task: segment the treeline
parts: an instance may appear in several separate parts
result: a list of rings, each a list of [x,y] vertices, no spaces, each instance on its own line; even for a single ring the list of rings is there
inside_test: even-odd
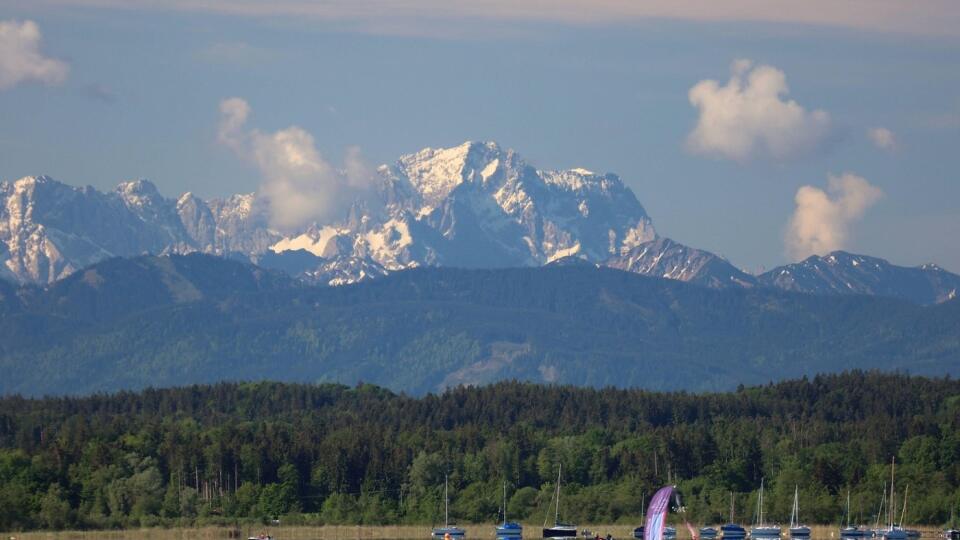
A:
[[[644,499],[666,482],[679,484],[690,520],[708,524],[727,520],[732,492],[739,521],[750,522],[757,487],[766,479],[766,513],[772,520],[788,520],[794,487],[799,485],[801,518],[811,523],[839,523],[849,490],[855,519],[873,524],[892,455],[897,457],[897,493],[909,488],[906,522],[940,526],[960,503],[960,381],[856,372],[714,394],[665,393],[504,383],[414,398],[360,383],[356,386],[232,383],[74,398],[0,398],[0,530],[115,527],[234,522],[278,518],[290,523],[437,523],[443,520],[443,475],[450,476],[452,517],[459,522],[495,522],[501,505],[502,482],[509,483],[508,517],[541,522],[548,513],[558,465],[563,463],[564,479],[560,517],[571,522],[638,522]]]

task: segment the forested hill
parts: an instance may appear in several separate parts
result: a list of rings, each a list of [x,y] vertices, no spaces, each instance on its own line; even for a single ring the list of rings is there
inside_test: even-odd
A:
[[[909,486],[908,523],[943,524],[960,499],[960,381],[854,372],[715,394],[657,393],[638,390],[592,389],[507,382],[415,398],[371,386],[311,386],[274,383],[222,384],[75,398],[28,399],[6,396],[0,403],[0,530],[41,527],[91,527],[222,522],[280,516],[288,523],[437,523],[442,517],[443,474],[450,474],[453,519],[460,522],[494,523],[503,481],[510,482],[509,514],[514,519],[541,521],[547,509],[558,464],[562,463],[565,477],[562,517],[573,522],[637,522],[643,498],[669,479],[680,484],[691,520],[715,523],[726,517],[730,491],[737,493],[737,508],[751,508],[761,478],[766,478],[766,510],[771,520],[786,521],[796,484],[805,521],[837,524],[849,488],[856,513],[875,513],[892,456],[898,456],[898,492]]]
[[[246,264],[198,255],[106,260],[46,288],[0,289],[0,393],[71,394],[234,380],[356,383],[359,379],[416,395],[462,384],[481,384],[510,379],[592,386],[642,387],[651,389],[728,390],[736,386],[848,369],[902,370],[924,375],[960,374],[960,299],[926,307],[878,297],[809,295],[761,288],[720,290],[587,265],[498,270],[414,269],[360,284],[334,288],[305,286],[287,277]]]

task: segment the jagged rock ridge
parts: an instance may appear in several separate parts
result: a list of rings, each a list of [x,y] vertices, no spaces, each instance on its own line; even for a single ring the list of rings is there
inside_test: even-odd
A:
[[[280,232],[271,227],[267,208],[254,193],[204,200],[188,192],[175,199],[164,198],[150,181],[124,182],[111,192],[70,186],[41,175],[0,183],[0,279],[30,283],[51,283],[108,257],[200,252],[250,261],[267,268],[281,269],[311,283],[340,285],[377,277],[393,271],[422,266],[488,268],[568,264],[575,259],[646,275],[690,282],[714,288],[763,286],[819,294],[860,294],[892,296],[923,304],[938,303],[957,296],[960,278],[931,264],[915,268],[898,267],[880,259],[839,252],[774,269],[758,277],[746,273],[720,256],[658,236],[648,215],[633,193],[614,173],[599,174],[580,168],[562,171],[536,169],[519,155],[492,142],[468,142],[452,148],[424,149],[377,168],[372,188],[335,218],[308,224],[297,230]]]

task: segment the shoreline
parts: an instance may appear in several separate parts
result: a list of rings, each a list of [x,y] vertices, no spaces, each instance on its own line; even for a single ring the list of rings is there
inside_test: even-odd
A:
[[[263,533],[270,534],[276,540],[429,540],[433,525],[336,525],[314,526],[290,525],[256,525],[244,524],[236,527],[222,526],[176,527],[169,528],[155,527],[132,529],[43,531],[11,532],[0,533],[0,540],[165,540],[171,539],[230,540],[243,540]],[[588,530],[603,537],[608,533],[618,540],[630,539],[636,525],[624,524],[594,524],[578,525],[579,530]],[[467,530],[467,539],[495,539],[495,524],[487,523],[459,524]],[[838,525],[812,525],[812,538],[817,540],[839,538]],[[937,538],[940,532],[938,528],[909,526],[922,532],[922,538]],[[524,530],[538,533],[524,537],[531,539],[539,538],[540,524],[523,523]],[[671,524],[677,527],[677,540],[691,539],[689,533],[681,524]],[[782,535],[781,539],[788,540],[790,535]]]

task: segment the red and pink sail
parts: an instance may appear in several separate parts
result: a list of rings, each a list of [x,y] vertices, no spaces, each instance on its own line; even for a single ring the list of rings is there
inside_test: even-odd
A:
[[[670,499],[674,491],[674,486],[665,486],[658,490],[654,495],[651,500],[648,508],[644,530],[644,540],[663,540],[663,531],[666,524],[666,517],[669,510]]]

